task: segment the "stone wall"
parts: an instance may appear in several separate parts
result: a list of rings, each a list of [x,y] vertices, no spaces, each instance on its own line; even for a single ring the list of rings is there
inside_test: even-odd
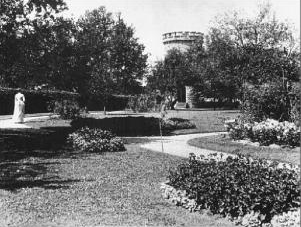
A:
[[[193,88],[190,86],[185,86],[186,96],[186,104],[188,104],[189,108],[195,107],[193,105],[192,99],[193,99],[192,93],[193,95],[192,90]]]

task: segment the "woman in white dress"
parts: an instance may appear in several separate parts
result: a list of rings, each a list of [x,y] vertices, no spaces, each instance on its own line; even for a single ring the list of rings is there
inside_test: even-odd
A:
[[[22,93],[18,92],[15,96],[15,102],[14,109],[13,118],[12,118],[14,123],[22,123],[24,122],[25,106],[25,97]]]

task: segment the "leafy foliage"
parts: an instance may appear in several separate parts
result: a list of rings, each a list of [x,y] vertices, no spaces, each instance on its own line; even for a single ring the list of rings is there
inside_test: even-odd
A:
[[[300,91],[293,89],[297,86],[294,84],[290,85],[288,84],[284,86],[280,83],[275,82],[275,83],[266,84],[259,86],[247,86],[245,92],[245,101],[242,107],[245,117],[249,118],[249,120],[261,121],[265,119],[270,118],[280,121],[293,121],[298,122],[297,116],[300,116],[300,109],[297,102],[300,96]]]
[[[180,129],[187,129],[196,128],[196,125],[188,120],[189,119],[177,118],[167,118],[162,120],[162,129],[168,131],[170,131]]]
[[[81,57],[79,60],[80,71],[88,78],[85,91],[88,96],[94,95],[103,99],[105,105],[107,105],[109,96],[113,94],[129,94],[139,92],[140,83],[138,81],[145,72],[147,55],[143,54],[144,46],[138,43],[138,39],[134,37],[134,31],[132,27],[126,25],[119,15],[115,18],[111,13],[106,11],[105,6],[100,8],[86,12],[86,14],[78,20],[77,25],[79,31],[76,36],[76,44]]]
[[[97,152],[95,153],[109,152],[124,151],[125,149],[123,142],[119,137],[117,137],[109,131],[93,128],[95,129],[91,129],[87,127],[78,130],[70,134],[68,138],[68,141],[73,145],[74,149],[78,149],[84,152]]]
[[[259,221],[264,222],[269,222],[274,215],[289,211],[291,209],[299,206],[300,197],[299,178],[297,172],[286,168],[278,168],[276,163],[263,160],[255,160],[241,156],[233,157],[229,156],[223,161],[217,161],[215,157],[217,154],[208,158],[202,157],[198,160],[195,155],[191,154],[188,163],[179,165],[176,170],[170,171],[169,178],[169,184],[174,187],[186,191],[190,199],[195,199],[199,209],[208,209],[214,214],[218,214],[235,218],[242,217],[252,212],[258,212],[260,215]]]
[[[70,100],[79,100],[81,96],[77,93],[64,91],[52,90],[47,90],[43,89],[35,90],[22,89],[6,88],[0,87],[0,114],[6,114],[4,115],[12,114],[14,106],[14,96],[18,91],[24,94],[26,98],[26,107],[25,109],[26,113],[40,113],[49,112],[49,103],[53,103],[57,100],[65,99]]]
[[[300,145],[300,128],[293,123],[285,121],[283,122],[279,122],[275,120],[271,119],[267,119],[267,120],[260,122],[247,123],[240,120],[234,121],[236,122],[226,124],[226,127],[229,132],[229,137],[235,140],[244,139],[249,139],[253,142],[259,142],[260,145],[267,145],[274,144],[290,146],[294,147]]]
[[[267,85],[277,82],[284,87],[290,87],[293,82],[298,82],[299,78],[298,73],[300,69],[298,42],[294,37],[291,26],[278,20],[272,16],[272,12],[270,6],[264,6],[259,9],[258,14],[253,18],[248,18],[235,12],[227,14],[216,19],[205,38],[205,43],[202,41],[196,41],[186,53],[187,64],[184,68],[189,71],[193,79],[194,92],[197,100],[204,98],[213,98],[215,103],[217,101],[230,103],[239,99],[242,104],[246,101],[247,97],[245,97],[247,85],[250,84],[256,86]],[[283,89],[277,93],[281,93],[281,100],[284,96]],[[279,108],[278,112],[282,111],[283,104]],[[287,88],[286,93],[291,91]]]
[[[5,0],[1,2],[0,49],[0,82],[2,86],[32,88],[36,85],[46,84],[50,82],[61,81],[55,79],[63,74],[59,73],[63,68],[61,67],[63,62],[69,61],[67,51],[69,47],[69,41],[72,27],[69,26],[67,21],[57,16],[59,13],[66,9],[66,3],[62,0],[45,0],[39,1]],[[62,87],[56,87],[56,89],[62,89]],[[54,83],[51,83],[51,87],[53,87]],[[63,57],[67,60],[62,61]],[[56,64],[62,64],[59,66]]]
[[[181,98],[180,95],[179,90],[185,86],[185,85],[189,85],[193,83],[193,74],[192,74],[188,64],[188,60],[186,54],[175,48],[168,51],[166,55],[164,60],[156,62],[147,78],[147,85],[150,90],[159,90],[161,94],[167,98],[170,96],[171,101]]]
[[[135,112],[148,112],[152,110],[154,110],[156,102],[155,101],[155,96],[153,95],[145,94],[141,94],[139,95],[131,96],[129,100],[127,105],[128,107],[129,108]]]
[[[123,21],[120,15],[114,16],[103,7],[90,11],[77,20],[60,17],[58,13],[67,8],[63,0],[54,0],[32,1],[15,0],[9,1],[5,0],[1,2],[0,35],[0,82],[1,86],[18,87],[32,89],[36,86],[44,85],[51,89],[75,91],[81,94],[87,102],[91,96],[97,96],[106,106],[112,94],[128,94],[141,92],[141,80],[146,68],[147,55],[143,53],[145,48],[134,36],[134,29]]]
[[[130,98],[130,96],[120,95],[111,95],[110,97],[109,95],[107,102],[109,103],[104,103],[104,100],[100,97],[91,96],[87,101],[86,99],[86,103],[85,103],[89,111],[103,110],[105,105],[106,105],[106,108],[108,111],[125,110],[127,106],[127,104]]]
[[[53,112],[57,114],[63,119],[75,119],[79,117],[80,115],[81,109],[79,105],[75,100],[70,100],[63,99],[59,100],[56,100],[53,105],[52,110]]]

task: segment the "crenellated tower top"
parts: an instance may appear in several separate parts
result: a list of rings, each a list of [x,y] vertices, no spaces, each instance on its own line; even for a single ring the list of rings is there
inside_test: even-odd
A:
[[[164,33],[163,36],[163,43],[165,47],[166,51],[166,52],[171,49],[174,48],[180,49],[182,51],[186,51],[193,42],[198,39],[203,38],[203,33],[199,32],[191,31],[180,31],[178,32],[174,32]]]

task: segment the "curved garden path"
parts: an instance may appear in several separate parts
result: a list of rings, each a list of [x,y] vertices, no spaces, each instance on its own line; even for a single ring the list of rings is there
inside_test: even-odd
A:
[[[211,150],[194,147],[187,144],[188,140],[195,138],[218,135],[221,134],[225,134],[225,132],[217,132],[215,133],[200,133],[183,135],[165,136],[160,137],[160,136],[151,137],[147,137],[152,139],[152,141],[139,145],[143,148],[159,152],[162,152],[162,142],[163,144],[163,152],[169,154],[188,158],[190,153],[193,153],[198,156],[199,155],[207,155],[213,153],[223,153],[225,157],[231,155],[221,152],[219,152]]]
[[[147,142],[140,145],[141,147],[158,152],[162,152],[162,142],[163,144],[163,152],[169,154],[178,156],[188,158],[190,153],[194,153],[197,156],[202,155],[206,156],[214,153],[219,154],[223,154],[217,158],[220,160],[224,160],[230,156],[234,157],[237,155],[223,152],[205,149],[192,146],[186,143],[191,139],[222,134],[226,134],[228,132],[216,132],[214,133],[202,133],[182,135],[168,136],[164,136],[146,137],[152,139],[150,142]],[[299,166],[295,165],[288,166],[287,163],[282,162],[278,162],[277,168],[288,168],[293,169],[297,171],[301,171],[300,170]],[[270,159],[268,162],[272,162]]]

